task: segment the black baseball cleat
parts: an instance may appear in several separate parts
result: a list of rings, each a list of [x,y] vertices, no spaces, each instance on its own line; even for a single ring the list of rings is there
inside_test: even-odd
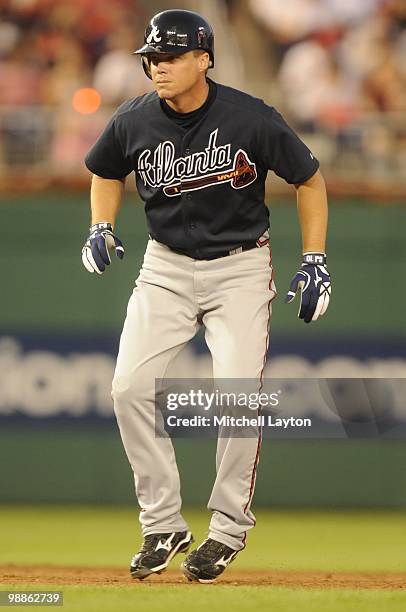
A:
[[[189,554],[182,564],[181,569],[185,577],[190,581],[197,581],[201,583],[212,583],[218,577],[235,558],[239,552],[224,544],[210,538],[208,538],[195,550]]]
[[[178,553],[187,553],[194,540],[190,531],[185,531],[181,532],[175,532],[151,534],[145,536],[142,548],[132,559],[130,569],[131,577],[139,579],[143,579],[154,573],[162,573],[167,567],[172,558]]]

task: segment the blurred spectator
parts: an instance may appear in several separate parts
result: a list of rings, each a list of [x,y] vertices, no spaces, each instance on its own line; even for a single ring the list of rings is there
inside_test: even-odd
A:
[[[320,124],[334,131],[343,127],[356,116],[359,105],[359,93],[357,84],[340,71],[339,67],[327,48],[315,40],[309,40],[292,46],[285,55],[278,76],[279,81],[284,97],[287,110],[298,128],[305,131],[315,131]]]
[[[96,64],[93,77],[93,86],[100,92],[103,104],[117,105],[125,99],[142,94],[148,90],[152,89],[152,83],[146,76],[142,68],[139,57],[131,54],[135,49],[133,29],[125,25],[111,34],[107,42],[108,49]]]
[[[20,37],[20,30],[16,24],[10,22],[4,21],[0,23],[0,58],[6,56],[15,48],[18,41]]]
[[[30,55],[29,42],[22,40],[14,49],[10,51],[6,58],[0,61],[0,105],[9,106],[29,105],[41,103],[41,84],[43,75],[39,66],[30,61]]]
[[[333,28],[347,26],[352,23],[361,21],[374,12],[384,0],[363,0],[359,3],[352,0],[284,0],[283,4],[278,0],[250,0],[250,5],[253,13],[261,23],[268,27],[271,36],[281,43],[288,44],[298,41],[307,36],[317,32]]]
[[[55,51],[52,63],[47,70],[43,82],[43,102],[47,104],[60,106],[71,105],[72,96],[78,88],[85,86],[91,81],[91,69],[86,61],[86,57],[84,51],[75,38],[70,35],[64,37],[58,45],[58,49]]]
[[[364,91],[366,98],[366,103],[368,110],[373,110],[379,112],[402,112],[406,111],[406,80],[392,48],[387,41],[382,41],[379,47],[377,61],[375,68],[368,73],[364,82]]]

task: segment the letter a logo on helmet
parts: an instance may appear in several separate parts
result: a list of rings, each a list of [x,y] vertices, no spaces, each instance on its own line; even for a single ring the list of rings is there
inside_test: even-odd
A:
[[[201,49],[209,54],[210,61],[209,65],[211,69],[214,65],[214,34],[211,25],[198,13],[192,11],[177,9],[160,12],[152,18],[146,29],[144,36],[144,45],[133,54],[140,54],[143,68],[147,76],[151,78],[149,66],[148,54],[168,53],[172,55],[181,54],[197,49]]]
[[[158,27],[154,25],[149,35],[146,39],[146,43],[150,44],[153,40],[155,42],[159,42],[163,39],[159,36],[160,33]]]

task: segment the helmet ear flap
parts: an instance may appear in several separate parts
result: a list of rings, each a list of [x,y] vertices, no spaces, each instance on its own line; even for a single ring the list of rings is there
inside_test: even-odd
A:
[[[152,77],[150,69],[147,55],[141,55],[142,66],[145,73],[148,78],[152,80]]]

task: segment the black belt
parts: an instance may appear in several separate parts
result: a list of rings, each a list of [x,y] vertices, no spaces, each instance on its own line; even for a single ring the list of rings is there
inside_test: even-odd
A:
[[[192,254],[189,252],[171,247],[167,245],[169,249],[176,253],[184,255],[190,257],[194,259],[205,260],[211,260],[241,253],[255,248],[259,248],[269,243],[269,234],[268,230],[264,230],[266,231],[255,241],[251,241],[230,250],[224,250],[216,252],[204,257],[196,257],[196,254]],[[151,240],[155,240],[150,234],[149,237]]]
[[[250,242],[230,250],[224,251],[219,251],[203,257],[197,257],[187,252],[173,248],[174,247],[168,247],[174,252],[191,257],[195,259],[210,260],[224,257],[237,254],[246,251],[259,247],[256,241],[254,242]]]

